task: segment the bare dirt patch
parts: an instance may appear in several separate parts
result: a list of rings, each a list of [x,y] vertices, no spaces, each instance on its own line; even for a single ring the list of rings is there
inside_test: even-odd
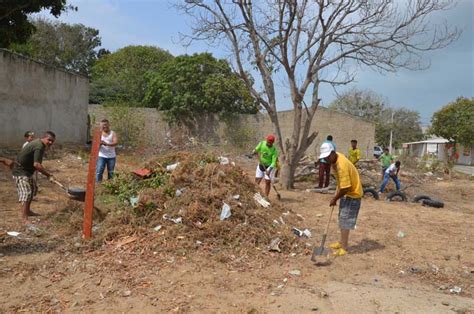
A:
[[[474,189],[474,182],[466,180],[441,181],[431,180],[416,188],[445,202],[443,209],[423,207],[419,204],[378,201],[366,197],[363,201],[357,229],[351,236],[351,254],[334,260],[329,267],[315,267],[309,260],[312,247],[318,244],[328,215],[330,195],[304,192],[313,182],[300,183],[295,191],[282,191],[281,203],[272,196],[270,202],[281,213],[289,211],[305,218],[289,221],[288,227],[310,228],[312,239],[293,237],[294,245],[286,248],[282,253],[268,252],[264,245],[256,244],[252,250],[217,249],[223,244],[211,241],[212,245],[196,245],[196,237],[189,241],[177,237],[190,235],[188,230],[178,228],[167,235],[152,231],[157,221],[141,227],[142,231],[123,230],[114,237],[105,237],[93,245],[80,241],[81,204],[71,203],[63,193],[45,180],[40,180],[41,190],[32,208],[43,215],[37,223],[38,230],[28,230],[19,223],[15,190],[8,171],[0,173],[0,211],[2,215],[1,231],[20,231],[19,237],[2,236],[0,240],[0,309],[5,312],[24,311],[85,311],[104,312],[119,311],[142,312],[172,311],[181,312],[275,312],[313,311],[336,312],[472,312],[474,308],[473,294],[474,247],[473,243],[474,211],[470,194]],[[84,186],[88,165],[72,153],[46,162],[46,166],[54,169],[55,176],[71,185]],[[120,156],[117,170],[130,170],[143,164],[136,156]],[[254,162],[243,158],[230,158],[248,174],[247,180],[252,180]],[[106,214],[116,207],[115,199],[99,196],[98,209]],[[211,213],[217,218],[222,200],[241,191],[222,191]],[[334,218],[328,241],[337,240],[337,226]],[[179,202],[199,201],[199,195],[190,193],[187,198]],[[459,295],[448,291],[456,286],[462,288]],[[166,222],[166,227],[175,228],[174,224]],[[295,270],[300,270],[300,275],[289,274]],[[406,235],[402,238],[397,236],[400,230]],[[178,182],[175,187],[180,188],[184,182]],[[210,191],[200,187],[204,195]],[[100,225],[96,232],[101,235]],[[219,190],[216,180],[215,192]],[[172,198],[170,204],[178,199]]]

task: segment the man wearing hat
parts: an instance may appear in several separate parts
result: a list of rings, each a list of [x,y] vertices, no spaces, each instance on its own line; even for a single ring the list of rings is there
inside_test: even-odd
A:
[[[342,154],[335,151],[334,146],[329,143],[325,143],[321,146],[319,159],[325,159],[332,167],[337,183],[336,193],[330,202],[329,206],[335,206],[339,199],[339,224],[341,235],[340,241],[334,243],[329,246],[335,250],[335,256],[341,256],[347,253],[349,234],[355,228],[363,194],[362,186],[358,172],[353,163]]]
[[[255,181],[258,186],[261,182],[263,177],[265,180],[265,186],[264,195],[267,199],[271,188],[271,183],[275,176],[276,168],[277,168],[278,152],[274,145],[275,139],[275,135],[268,135],[265,140],[260,142],[254,150],[253,154],[258,154],[259,158],[259,162],[256,169],[256,177]]]

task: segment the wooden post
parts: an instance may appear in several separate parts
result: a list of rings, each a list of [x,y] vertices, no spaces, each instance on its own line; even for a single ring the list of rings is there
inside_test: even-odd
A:
[[[88,239],[91,237],[92,233],[93,209],[94,207],[94,195],[96,170],[96,166],[100,144],[101,134],[100,128],[96,127],[93,132],[93,137],[92,146],[90,154],[87,182],[84,211],[83,230],[83,238]]]

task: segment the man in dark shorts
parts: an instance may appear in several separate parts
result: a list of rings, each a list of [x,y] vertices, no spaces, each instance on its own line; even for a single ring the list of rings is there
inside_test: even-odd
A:
[[[37,139],[32,141],[21,150],[17,158],[12,171],[13,177],[15,181],[19,199],[21,219],[22,219],[24,223],[29,223],[28,216],[38,216],[30,208],[31,202],[37,191],[37,187],[33,179],[34,172],[37,171],[41,173],[50,179],[52,178],[52,175],[43,167],[42,162],[44,154],[46,148],[50,147],[54,142],[56,137],[54,133],[49,131],[43,135],[41,139]]]
[[[339,210],[339,224],[341,235],[340,241],[328,246],[337,251],[333,254],[337,256],[342,256],[347,253],[349,234],[355,228],[363,194],[362,186],[358,172],[353,163],[342,154],[335,151],[333,146],[328,143],[324,143],[321,147],[320,159],[324,158],[331,164],[337,183],[337,187],[336,194],[330,202],[330,206],[335,206],[340,199]]]

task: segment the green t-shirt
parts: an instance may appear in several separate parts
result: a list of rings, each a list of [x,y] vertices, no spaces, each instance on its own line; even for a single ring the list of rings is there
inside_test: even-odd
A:
[[[32,141],[28,144],[22,149],[17,157],[17,163],[14,167],[12,172],[13,176],[27,176],[29,177],[33,175],[35,171],[34,164],[35,162],[42,163],[43,156],[45,151],[45,147],[46,147],[40,139],[37,139]]]
[[[268,147],[266,141],[261,141],[254,150],[259,154],[259,160],[261,164],[267,167],[269,166],[273,168],[276,168],[276,162],[278,157],[278,153],[276,148],[274,144],[272,147]]]
[[[382,154],[380,157],[381,164],[383,168],[387,168],[391,165],[391,161],[393,161],[393,156],[389,154]]]

